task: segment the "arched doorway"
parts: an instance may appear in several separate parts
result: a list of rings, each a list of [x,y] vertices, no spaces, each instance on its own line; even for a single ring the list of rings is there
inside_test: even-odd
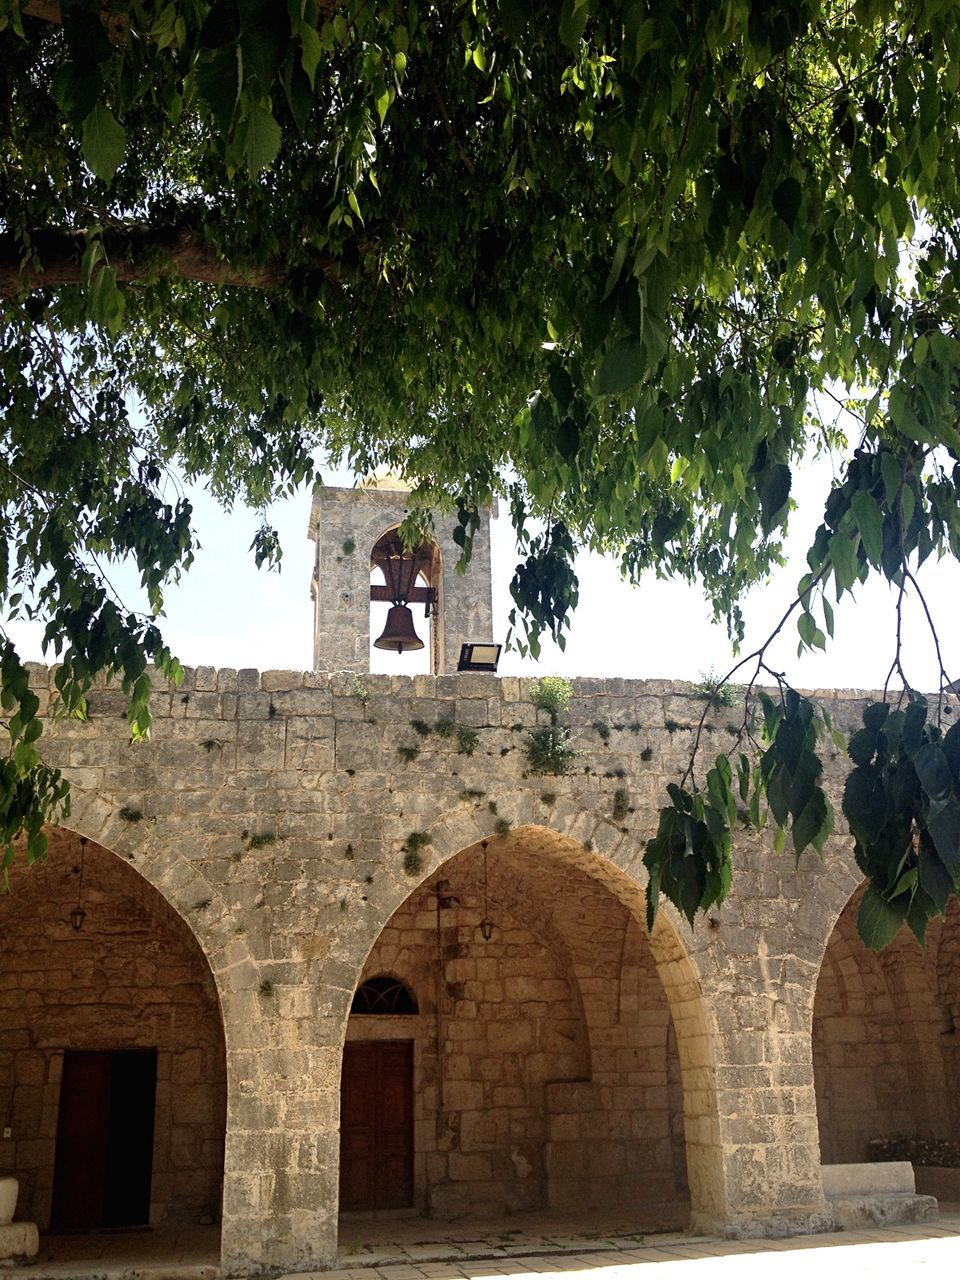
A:
[[[51,831],[47,860],[28,869],[21,860],[13,865],[9,892],[0,897],[0,934],[5,944],[0,996],[0,1164],[21,1179],[18,1216],[38,1222],[42,1230],[95,1230],[117,1226],[211,1224],[219,1222],[223,1181],[226,1092],[224,1033],[211,969],[189,927],[157,891],[122,858],[66,830]]]
[[[341,1175],[342,1209],[378,1211],[377,1196],[358,1202],[354,1190],[377,1185],[376,1166],[398,1154],[382,1128],[391,1117],[375,1117],[363,1098],[391,1096],[394,1119],[409,1109],[411,1144],[406,1157],[410,1187],[403,1207],[436,1219],[495,1218],[536,1210],[618,1216],[645,1230],[686,1226],[690,1211],[681,1058],[663,971],[681,1008],[680,1036],[703,1047],[703,1037],[691,1026],[689,976],[678,949],[657,959],[638,918],[640,895],[629,905],[604,881],[611,876],[628,879],[594,855],[539,828],[527,828],[460,852],[424,881],[395,911],[370,950],[357,991],[379,978],[399,979],[415,998],[416,1012],[352,1010],[347,1026],[341,1097]],[[700,1087],[692,1105],[709,1110],[710,1070],[705,1058],[693,1065]],[[694,1116],[695,1144],[710,1143],[710,1118]],[[356,1072],[357,1046],[365,1046],[364,1080]],[[357,1140],[357,1121],[367,1124],[368,1143]]]
[[[817,982],[813,1016],[813,1057],[821,1157],[824,1164],[866,1161],[880,1154],[880,1147],[902,1139],[903,1150],[909,1153],[913,1144],[960,1141],[960,906],[953,898],[944,918],[930,922],[923,951],[906,928],[879,954],[866,948],[857,935],[856,920],[864,888],[862,884],[843,909],[830,936]]]

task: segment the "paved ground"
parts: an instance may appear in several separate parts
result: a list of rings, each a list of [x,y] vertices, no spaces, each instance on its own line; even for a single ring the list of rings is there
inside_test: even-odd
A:
[[[638,1235],[578,1231],[556,1231],[548,1219],[533,1219],[524,1227],[478,1239],[476,1231],[446,1229],[446,1239],[424,1238],[424,1222],[393,1223],[391,1235],[404,1237],[399,1243],[370,1243],[360,1252],[356,1241],[344,1245],[341,1269],[282,1277],[286,1280],[487,1280],[498,1277],[532,1280],[539,1276],[569,1280],[768,1280],[773,1262],[777,1280],[833,1280],[893,1280],[916,1270],[917,1280],[960,1277],[960,1206],[950,1206],[938,1223],[767,1241],[732,1242],[680,1234]],[[44,1238],[38,1262],[30,1266],[0,1271],[4,1280],[218,1280],[217,1233],[211,1229],[191,1229],[180,1232],[118,1232],[89,1237]],[[655,1273],[640,1270],[657,1262]]]
[[[456,1280],[467,1278],[522,1277],[526,1280],[563,1275],[570,1280],[767,1280],[774,1262],[777,1280],[835,1280],[886,1280],[924,1266],[930,1270],[918,1273],[918,1280],[937,1280],[960,1276],[960,1211],[943,1215],[938,1223],[863,1231],[795,1237],[786,1240],[733,1242],[679,1234],[650,1236],[643,1243],[625,1237],[593,1241],[581,1236],[578,1252],[567,1252],[567,1241],[533,1254],[523,1252],[522,1242],[496,1244],[496,1256],[419,1262],[411,1247],[405,1263],[345,1267],[338,1270],[282,1277],[286,1280]],[[659,1264],[654,1273],[641,1270],[653,1263]]]
[[[417,1260],[480,1259],[524,1253],[535,1255],[558,1252],[578,1253],[586,1248],[627,1247],[666,1229],[681,1231],[689,1220],[689,1205],[678,1204],[671,1222],[663,1205],[650,1212],[646,1222],[636,1214],[574,1214],[551,1211],[535,1211],[489,1221],[440,1222],[413,1215],[343,1215],[340,1220],[339,1253],[345,1267],[353,1268]]]

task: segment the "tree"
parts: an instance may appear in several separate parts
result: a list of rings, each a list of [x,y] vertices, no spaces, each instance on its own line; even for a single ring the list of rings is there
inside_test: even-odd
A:
[[[46,618],[65,713],[78,713],[95,673],[121,675],[135,736],[149,727],[147,660],[177,673],[156,624],[165,588],[192,558],[189,504],[165,498],[168,467],[265,506],[278,492],[318,480],[323,459],[345,455],[358,474],[386,464],[414,482],[407,536],[415,541],[436,508],[458,509],[465,556],[481,504],[507,498],[523,555],[513,585],[519,641],[535,651],[545,629],[559,639],[577,592],[572,557],[581,545],[617,554],[630,578],[649,568],[699,582],[736,637],[743,633],[738,598],[776,562],[790,506],[791,468],[807,450],[834,448],[845,456],[793,606],[801,645],[823,645],[833,626],[831,602],[875,571],[914,594],[916,561],[959,550],[960,23],[948,0],[821,1],[456,0],[170,0],[0,0],[2,396],[3,595],[8,611]],[[941,733],[943,691],[929,723],[902,667],[898,632],[890,693],[856,738],[846,804],[870,887],[874,942],[906,919],[919,935],[960,879],[960,754],[956,732]],[[815,710],[785,687],[763,701],[759,762],[721,757],[698,786],[694,760],[647,851],[654,909],[661,888],[690,915],[726,893],[736,788],[756,823],[768,807],[797,850],[822,846],[831,818],[820,784]],[[31,857],[43,851],[42,822],[66,802],[62,779],[39,764],[36,709],[14,647],[2,652],[2,695],[12,744],[0,783],[0,840],[27,828]],[[131,556],[142,571],[150,612],[133,615],[112,597],[104,565]],[[812,397],[836,400],[859,424],[851,444]],[[266,521],[253,549],[261,560],[280,554]],[[760,649],[750,686],[767,670]]]

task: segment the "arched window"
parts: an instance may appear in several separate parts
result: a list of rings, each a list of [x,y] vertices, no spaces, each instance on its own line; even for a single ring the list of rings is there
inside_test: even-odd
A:
[[[410,988],[400,980],[387,975],[372,977],[361,984],[354,995],[350,1012],[354,1015],[416,1015],[419,1011],[416,998]]]

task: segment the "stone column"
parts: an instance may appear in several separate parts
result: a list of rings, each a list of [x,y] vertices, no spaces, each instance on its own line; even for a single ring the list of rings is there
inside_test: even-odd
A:
[[[339,1049],[308,1042],[315,1037],[306,1018],[278,1017],[268,1043],[235,1048],[228,1057],[228,1111],[225,1162],[221,1263],[226,1275],[251,1275],[269,1271],[304,1271],[330,1266],[336,1259],[338,1227],[339,1102]],[[289,993],[309,1001],[309,991]],[[243,1026],[233,1028],[243,1040]]]
[[[709,1221],[701,1214],[697,1226],[718,1229],[733,1237],[788,1235],[800,1231],[829,1230],[834,1224],[823,1194],[810,1034],[813,997],[818,969],[813,946],[791,923],[791,907],[799,903],[800,892],[816,896],[816,884],[770,872],[770,852],[759,850],[740,851],[734,893],[721,910],[704,980],[704,996],[713,1014],[718,1117],[725,1203],[718,1220]],[[769,892],[768,880],[777,880],[778,893]],[[757,868],[762,859],[768,861],[762,875]]]

